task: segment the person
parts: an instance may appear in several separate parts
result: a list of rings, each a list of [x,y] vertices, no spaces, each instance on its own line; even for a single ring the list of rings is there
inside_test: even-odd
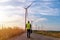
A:
[[[28,23],[26,25],[27,34],[27,38],[30,38],[30,35],[32,31],[31,24],[28,20]]]

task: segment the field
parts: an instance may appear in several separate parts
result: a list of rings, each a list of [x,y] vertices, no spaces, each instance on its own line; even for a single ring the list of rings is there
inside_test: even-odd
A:
[[[12,37],[19,35],[20,35],[25,31],[22,29],[20,29],[16,27],[14,28],[8,28],[0,29],[0,40],[6,40]]]
[[[34,32],[39,34],[52,37],[59,38],[60,38],[60,31],[40,31],[34,30]]]

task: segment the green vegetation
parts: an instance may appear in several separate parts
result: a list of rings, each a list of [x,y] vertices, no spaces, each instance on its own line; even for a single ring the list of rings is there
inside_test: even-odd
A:
[[[20,29],[16,27],[14,28],[10,28],[0,29],[0,40],[6,40],[10,38],[15,36],[20,35],[25,31],[21,29]]]
[[[39,30],[41,31],[34,30],[34,32],[42,35],[53,37],[60,38],[60,31],[45,31]]]

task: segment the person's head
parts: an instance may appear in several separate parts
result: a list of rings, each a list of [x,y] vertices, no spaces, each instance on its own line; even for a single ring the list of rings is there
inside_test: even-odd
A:
[[[30,23],[29,20],[28,23]]]

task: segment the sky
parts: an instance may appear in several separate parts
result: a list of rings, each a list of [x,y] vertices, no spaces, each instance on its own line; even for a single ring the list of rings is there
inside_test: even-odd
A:
[[[0,0],[0,26],[4,25],[2,26],[6,27],[7,26],[13,27],[11,26],[17,26],[23,28],[24,28],[24,23],[25,25],[24,21],[25,23],[24,19],[25,21],[25,9],[24,8],[28,7],[32,2],[32,4],[28,9],[28,13],[27,20],[32,21],[32,23],[33,29],[37,29],[48,30],[54,30],[58,31],[56,30],[60,31],[60,0]]]

